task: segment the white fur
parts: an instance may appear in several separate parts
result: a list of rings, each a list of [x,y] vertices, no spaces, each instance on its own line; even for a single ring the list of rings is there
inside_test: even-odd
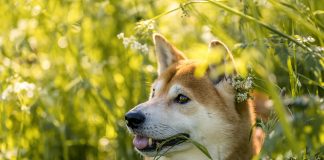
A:
[[[153,98],[153,94],[156,95],[159,91],[160,93],[161,88],[163,87],[164,81],[163,80],[159,80],[155,82],[152,86],[152,91],[150,97],[151,98]]]
[[[235,97],[235,93],[232,87],[228,81],[227,80],[223,80],[221,81],[217,84],[216,83],[215,87],[219,92],[222,96],[222,98],[226,101],[223,101],[227,104],[226,105],[230,107],[235,108],[235,102],[233,101]]]
[[[158,74],[160,75],[168,66],[172,64],[174,54],[172,53],[173,51],[171,50],[173,50],[170,44],[165,41],[165,39],[163,39],[159,36],[154,36],[155,50],[157,56],[158,64]]]
[[[166,84],[163,80],[159,80],[152,86],[155,91],[155,96],[152,96],[148,101],[137,106],[132,110],[138,110],[145,114],[146,119],[142,126],[136,129],[131,130],[132,133],[156,139],[164,139],[181,133],[185,133],[189,134],[191,139],[205,146],[214,160],[223,160],[229,156],[233,142],[234,126],[229,120],[225,118],[226,115],[216,106],[206,106],[202,104],[193,96],[194,94],[190,92],[191,90],[179,84],[175,84],[168,89],[167,95],[159,94]],[[160,75],[175,61],[186,59],[181,52],[178,52],[162,35],[154,34],[154,41],[158,64],[158,75]],[[175,146],[168,150],[169,148],[162,150],[161,153],[168,151],[162,158],[164,160],[203,160],[208,159],[204,154],[191,143],[187,142]],[[234,109],[235,107],[233,90],[227,82],[222,81],[217,85],[215,86],[224,100],[227,107]],[[183,94],[187,96],[191,99],[188,103],[184,104],[175,103],[174,98],[179,94]],[[224,47],[235,67],[234,60],[228,48],[221,42],[217,41],[213,41],[210,45],[211,48],[220,46]],[[144,155],[152,157],[156,155],[155,151],[147,153],[139,152]]]
[[[171,86],[168,93],[168,97],[175,97],[179,94],[184,94],[184,90],[182,88],[184,87],[180,86],[182,85],[176,84],[172,86]]]
[[[137,109],[144,113],[146,116],[146,121],[143,128],[141,130],[133,131],[137,134],[141,134],[156,139],[164,139],[180,133],[186,133],[190,134],[190,138],[206,147],[213,158],[214,159],[223,159],[228,155],[229,145],[231,135],[229,135],[232,126],[228,123],[225,122],[225,117],[216,110],[208,109],[212,107],[208,107],[204,106],[191,97],[191,101],[183,105],[169,102],[180,93],[183,94],[187,90],[178,84],[171,86],[167,96],[159,97],[154,97],[148,101],[140,105]],[[166,153],[164,159],[167,160],[180,160],[184,159],[189,160],[200,160],[209,159],[191,143],[184,143],[174,147]],[[157,153],[141,153],[147,156],[153,156]],[[194,110],[195,112],[191,115],[185,113],[189,110]]]

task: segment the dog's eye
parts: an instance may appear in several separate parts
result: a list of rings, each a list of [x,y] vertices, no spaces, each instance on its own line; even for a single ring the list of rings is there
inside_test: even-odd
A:
[[[181,104],[185,104],[189,102],[190,100],[188,97],[182,94],[180,94],[175,98],[175,102]]]

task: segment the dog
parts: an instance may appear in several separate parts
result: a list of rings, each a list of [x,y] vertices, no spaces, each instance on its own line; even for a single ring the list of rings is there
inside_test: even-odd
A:
[[[215,160],[244,160],[251,159],[253,155],[258,153],[262,144],[254,134],[255,113],[253,104],[248,101],[238,103],[234,101],[235,91],[230,82],[230,75],[226,75],[215,77],[209,76],[216,67],[211,65],[207,69],[205,75],[198,77],[194,75],[196,69],[201,62],[197,60],[190,60],[180,51],[175,47],[165,38],[159,34],[154,34],[153,37],[158,65],[158,78],[152,83],[150,98],[145,102],[138,105],[125,114],[125,119],[127,127],[134,136],[133,143],[137,151],[145,157],[159,157],[166,160],[200,160],[211,159],[191,142],[193,141],[197,142],[206,148],[211,158]],[[227,46],[220,41],[212,41],[209,46],[211,48],[221,48],[225,50],[229,61],[235,65],[234,59]]]

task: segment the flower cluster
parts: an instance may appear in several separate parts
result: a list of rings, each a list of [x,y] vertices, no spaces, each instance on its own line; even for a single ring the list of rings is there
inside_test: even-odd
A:
[[[182,16],[180,17],[189,17],[189,7],[188,9],[187,5],[183,4],[180,4],[180,5],[182,12]]]
[[[136,30],[142,30],[153,31],[155,27],[155,21],[153,20],[144,20],[146,21],[141,21],[137,23]]]
[[[315,39],[314,38],[310,36],[306,37],[298,36],[300,35],[295,35],[297,41],[301,42],[302,43],[310,43],[315,42]]]
[[[140,21],[136,23],[135,32],[136,37],[139,37],[145,39],[149,37],[150,37],[153,32],[155,28],[155,21],[153,20],[142,20],[144,21]]]
[[[324,47],[316,46],[313,48],[315,52],[323,52],[324,51]]]
[[[149,51],[147,44],[142,44],[136,40],[137,39],[133,36],[129,37],[125,37],[124,34],[125,33],[119,33],[117,36],[118,39],[122,39],[123,40],[123,44],[125,48],[130,47],[132,49],[137,50],[143,53],[148,53]]]
[[[11,93],[14,93],[19,94],[23,92],[23,91],[25,92],[27,97],[30,98],[32,98],[34,96],[34,92],[36,88],[35,84],[26,82],[25,81],[23,82],[17,82],[11,85],[10,85],[3,91],[1,95],[1,99],[4,100],[8,98]]]
[[[246,101],[249,98],[251,98],[250,93],[249,95],[250,92],[253,88],[253,78],[250,74],[245,78],[244,78],[238,75],[232,77],[231,84],[234,88],[236,92],[235,99],[236,102],[239,103]]]

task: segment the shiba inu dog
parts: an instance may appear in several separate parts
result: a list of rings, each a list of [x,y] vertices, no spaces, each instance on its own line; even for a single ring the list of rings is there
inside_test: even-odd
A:
[[[253,154],[257,153],[260,148],[255,140],[252,131],[252,138],[249,138],[252,126],[255,122],[254,109],[248,101],[240,103],[234,101],[235,92],[227,75],[215,77],[211,77],[209,73],[213,72],[214,66],[210,66],[207,70],[205,76],[199,78],[194,76],[194,72],[200,62],[187,59],[185,55],[168,42],[162,35],[156,34],[153,37],[155,45],[155,49],[158,65],[158,77],[153,84],[149,100],[133,108],[125,116],[127,127],[134,136],[133,143],[137,151],[146,157],[162,156],[161,159],[180,160],[203,160],[209,158],[187,139],[190,139],[199,143],[206,147],[212,159],[218,160],[236,160],[240,159],[244,160],[251,159]],[[230,58],[228,60],[234,62],[231,54],[227,47],[221,41],[213,41],[209,44],[211,48],[218,47],[225,49]]]

